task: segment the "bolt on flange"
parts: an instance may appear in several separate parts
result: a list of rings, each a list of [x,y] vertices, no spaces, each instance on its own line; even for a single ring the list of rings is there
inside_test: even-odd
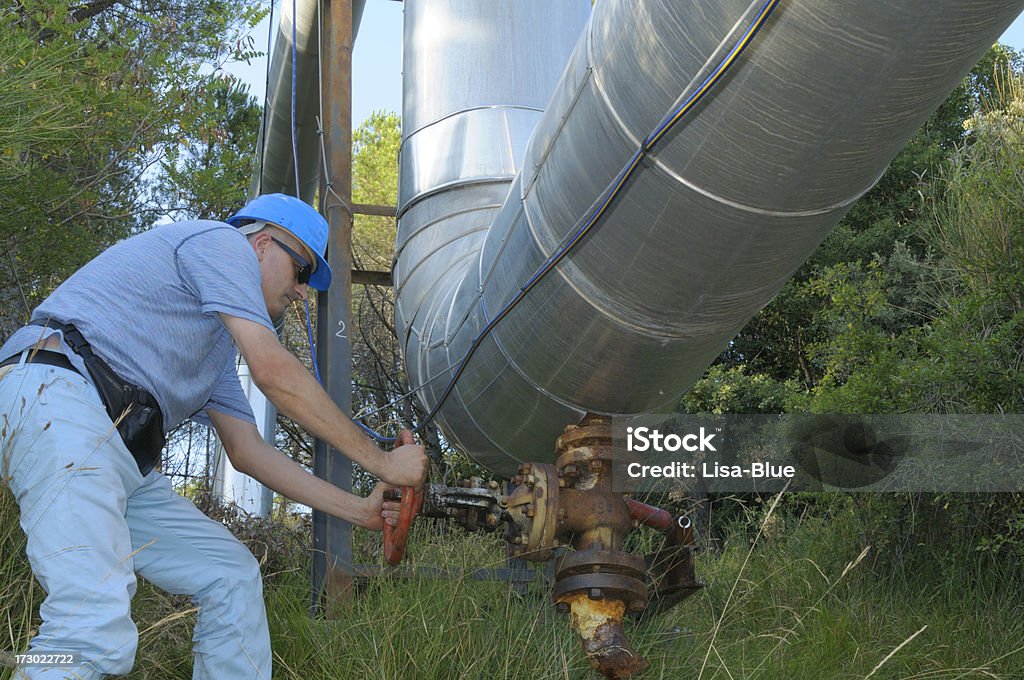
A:
[[[508,514],[513,520],[508,532],[512,539],[511,552],[513,556],[534,561],[543,561],[551,558],[558,543],[556,536],[558,529],[559,499],[556,469],[552,465],[527,463],[520,466],[518,473],[519,484],[514,487],[505,499]]]

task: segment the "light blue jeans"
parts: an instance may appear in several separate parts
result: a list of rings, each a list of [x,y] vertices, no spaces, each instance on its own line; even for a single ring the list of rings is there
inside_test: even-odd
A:
[[[33,571],[47,595],[39,610],[42,623],[29,651],[35,653],[79,653],[81,666],[56,668],[22,667],[15,678],[100,678],[107,674],[126,674],[133,666],[139,635],[130,615],[130,603],[136,588],[136,572],[169,593],[190,595],[199,609],[193,639],[193,679],[271,679],[271,650],[259,569],[253,555],[220,524],[206,517],[184,498],[174,492],[168,479],[156,470],[143,477],[116,431],[91,383],[73,371],[42,364],[26,364],[23,360],[0,381],[0,473],[14,494],[21,511],[20,523],[27,537],[27,554]]]

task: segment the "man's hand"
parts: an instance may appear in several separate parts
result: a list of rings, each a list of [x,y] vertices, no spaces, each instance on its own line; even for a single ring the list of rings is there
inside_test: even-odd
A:
[[[384,492],[390,490],[391,486],[385,483],[378,483],[369,496],[365,498],[364,520],[359,523],[366,528],[375,531],[381,531],[385,522],[392,525],[397,525],[398,518],[399,503],[384,501]]]
[[[426,475],[428,466],[428,460],[423,447],[415,443],[411,431],[406,429],[401,431],[396,440],[396,448],[390,452],[384,454],[384,461],[377,473],[383,481],[395,486],[410,486],[418,488],[422,485]]]
[[[398,525],[401,507],[401,502],[393,500],[383,500],[381,507],[380,514],[383,519],[383,523],[394,527]],[[384,487],[382,493],[392,489],[390,486],[380,482],[379,487]]]

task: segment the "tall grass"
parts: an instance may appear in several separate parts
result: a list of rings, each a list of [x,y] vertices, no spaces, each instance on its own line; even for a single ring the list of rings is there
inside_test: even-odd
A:
[[[44,596],[42,589],[33,578],[24,554],[26,541],[19,525],[17,508],[13,496],[4,484],[0,483],[0,654],[26,650],[34,624],[39,623],[32,618]],[[10,671],[0,667],[0,678],[10,677]],[[10,660],[0,656],[0,664]]]
[[[1024,678],[1024,625],[1020,569],[982,553],[954,556],[940,568],[909,574],[886,573],[870,559],[872,547],[861,545],[861,529],[851,504],[838,501],[823,512],[798,514],[783,506],[734,527],[719,553],[701,553],[697,568],[707,588],[677,607],[626,626],[634,646],[652,662],[644,678],[821,680],[835,678]],[[538,581],[521,594],[507,584],[459,576],[460,570],[504,566],[504,553],[496,538],[444,530],[422,521],[415,528],[408,547],[413,564],[446,568],[451,578],[375,578],[365,581],[334,620],[309,616],[308,553],[293,555],[292,566],[267,573],[265,590],[275,658],[275,678],[294,680],[365,678],[597,679],[564,617],[553,610],[546,587]],[[142,639],[133,678],[190,678],[190,638],[195,612],[187,598],[172,598],[142,583],[133,608]],[[9,491],[0,492],[0,648],[24,649],[41,595],[24,562],[22,541]],[[360,532],[357,537],[358,560],[370,559],[380,543],[377,535]]]
[[[628,628],[634,645],[653,663],[645,678],[919,678],[1024,677],[1024,626],[1016,587],[1021,575],[1014,565],[1000,565],[982,554],[960,563],[960,578],[948,579],[948,569],[913,575],[882,575],[869,571],[870,546],[859,545],[859,528],[849,504],[841,504],[828,517],[766,517],[774,529],[764,533],[737,526],[720,555],[703,554],[698,565],[707,589],[680,606]],[[539,587],[522,597],[506,584],[462,579],[374,579],[337,621],[312,620],[306,615],[307,589],[302,571],[268,592],[274,634],[277,669],[281,678],[595,678],[564,618],[554,613],[545,590]],[[447,535],[420,526],[409,547],[415,560],[453,570],[504,564],[500,545],[480,536]]]

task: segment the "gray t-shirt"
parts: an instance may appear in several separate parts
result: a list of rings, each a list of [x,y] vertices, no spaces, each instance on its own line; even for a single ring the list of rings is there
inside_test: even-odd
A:
[[[163,412],[165,432],[190,418],[208,425],[207,408],[251,422],[255,420],[237,377],[235,345],[217,313],[223,313],[256,322],[274,330],[263,298],[258,258],[244,235],[230,225],[213,221],[186,221],[159,226],[112,246],[66,280],[32,313],[32,321],[50,319],[75,325],[99,355],[122,377],[146,389],[155,396]],[[17,354],[56,331],[29,325],[14,333],[0,349],[0,359]],[[82,359],[62,341],[62,349],[83,375],[87,375]]]

